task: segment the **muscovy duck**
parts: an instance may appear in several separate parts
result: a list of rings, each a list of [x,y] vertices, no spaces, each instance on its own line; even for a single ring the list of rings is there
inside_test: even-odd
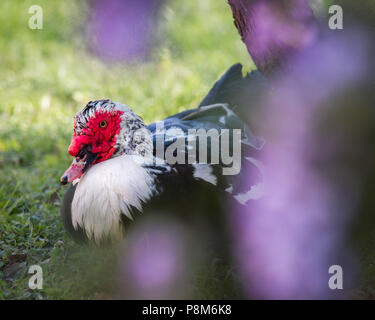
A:
[[[215,227],[215,223],[225,224],[225,220],[219,218],[225,206],[225,197],[232,197],[244,205],[248,200],[260,197],[262,176],[261,164],[256,160],[257,154],[265,142],[251,133],[246,120],[255,98],[267,84],[260,72],[254,71],[242,77],[242,64],[235,64],[215,84],[197,108],[181,112],[162,121],[148,125],[126,105],[108,100],[91,101],[75,116],[73,137],[68,152],[74,159],[71,165],[61,178],[62,185],[72,182],[63,199],[61,213],[65,227],[75,241],[92,241],[99,244],[108,240],[122,239],[125,228],[131,221],[148,212],[170,212],[184,218],[197,221],[204,217],[208,223]],[[217,130],[220,140],[224,139],[222,132],[227,131],[227,144],[219,144],[219,154],[227,146],[233,154],[240,151],[240,163],[229,163],[211,152],[214,148],[214,135],[204,143],[199,138],[199,134],[191,135],[193,129]],[[245,185],[239,185],[235,180],[241,169],[248,165],[254,168],[254,179]],[[199,163],[200,153],[206,151],[208,155],[207,159]],[[175,147],[181,139],[185,139],[183,148]],[[235,149],[236,138],[241,150]],[[225,168],[233,170],[227,174],[223,173]],[[189,139],[199,143],[194,144],[188,143]],[[241,130],[239,135],[234,134],[236,130]],[[191,159],[192,153],[197,157]],[[195,152],[188,153],[193,148]]]

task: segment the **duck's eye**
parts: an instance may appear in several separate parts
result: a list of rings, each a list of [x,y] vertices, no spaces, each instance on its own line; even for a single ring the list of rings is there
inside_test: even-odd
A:
[[[107,121],[103,120],[105,121],[101,121],[99,124],[100,129],[101,128],[105,128],[107,125]]]

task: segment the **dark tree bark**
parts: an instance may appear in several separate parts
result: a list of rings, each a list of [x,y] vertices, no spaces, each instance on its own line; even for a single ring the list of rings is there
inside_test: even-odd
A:
[[[276,70],[288,68],[288,62],[297,53],[313,43],[317,36],[318,30],[317,23],[307,0],[227,0],[232,10],[234,19],[234,23],[254,62],[260,71],[267,75],[271,74]]]

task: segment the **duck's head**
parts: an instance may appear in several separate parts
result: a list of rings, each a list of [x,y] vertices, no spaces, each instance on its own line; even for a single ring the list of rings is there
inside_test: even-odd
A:
[[[60,180],[63,185],[81,177],[91,166],[122,154],[133,154],[137,148],[137,141],[135,138],[135,132],[145,127],[142,119],[133,112],[130,108],[123,104],[117,103],[110,100],[99,100],[95,101],[91,101],[85,106],[83,110],[77,113],[74,119],[74,128],[72,140],[68,150],[69,154],[74,157],[73,161],[69,168],[65,171]]]

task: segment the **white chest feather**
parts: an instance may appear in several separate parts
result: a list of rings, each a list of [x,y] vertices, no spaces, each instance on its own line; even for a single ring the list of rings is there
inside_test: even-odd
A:
[[[130,205],[140,210],[142,209],[142,203],[148,200],[152,195],[154,178],[141,166],[146,161],[150,161],[142,157],[131,155],[124,155],[97,164],[90,168],[81,178],[76,188],[72,204],[72,221],[74,228],[80,227],[84,229],[90,239],[94,238],[97,241],[106,236],[117,237],[121,237],[122,230],[120,224],[121,214],[125,214],[128,218],[132,219],[130,212]]]

